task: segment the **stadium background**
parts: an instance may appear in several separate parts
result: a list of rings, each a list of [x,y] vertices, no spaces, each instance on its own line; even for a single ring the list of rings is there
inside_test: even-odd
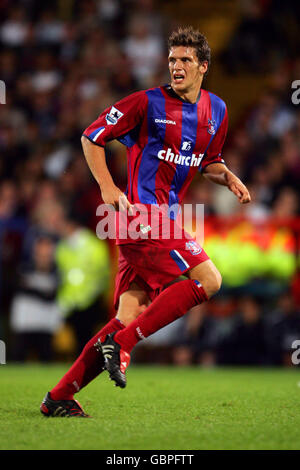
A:
[[[40,360],[73,360],[85,341],[113,314],[112,297],[117,252],[113,242],[102,242],[96,238],[97,210],[102,198],[84,159],[80,144],[81,133],[106,107],[133,91],[159,85],[168,81],[165,40],[174,26],[190,24],[198,27],[207,37],[212,49],[212,65],[203,87],[222,97],[228,105],[230,125],[223,156],[230,168],[248,184],[252,197],[252,204],[241,208],[226,189],[212,185],[199,178],[192,187],[185,202],[205,203],[205,248],[222,273],[224,282],[221,292],[208,304],[196,308],[183,318],[150,338],[136,349],[133,361],[185,365],[196,363],[204,367],[219,364],[291,366],[292,342],[300,337],[298,249],[299,241],[300,107],[292,103],[292,82],[300,78],[299,4],[292,1],[198,1],[106,0],[16,1],[3,0],[0,4],[0,78],[6,84],[6,103],[0,107],[0,235],[1,251],[0,290],[0,337],[7,345],[7,361]],[[117,185],[126,189],[126,160],[124,147],[114,141],[107,150],[107,160]]]

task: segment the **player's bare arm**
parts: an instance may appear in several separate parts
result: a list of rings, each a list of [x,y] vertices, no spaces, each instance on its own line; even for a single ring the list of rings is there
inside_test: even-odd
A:
[[[99,185],[103,201],[106,204],[112,205],[117,210],[121,210],[130,209],[131,206],[125,195],[115,184],[107,167],[104,148],[96,145],[91,142],[84,136],[82,136],[81,141],[85,157],[88,165],[94,177]]]
[[[233,192],[238,199],[240,203],[244,204],[251,202],[251,197],[248,190],[238,177],[231,172],[226,166],[220,163],[214,163],[209,165],[204,169],[203,173],[204,177],[214,183],[222,185],[227,186],[229,190]]]

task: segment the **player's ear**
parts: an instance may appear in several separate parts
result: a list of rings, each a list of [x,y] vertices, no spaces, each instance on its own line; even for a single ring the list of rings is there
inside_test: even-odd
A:
[[[208,68],[208,62],[206,61],[204,61],[199,64],[199,69],[201,73],[201,74],[205,74],[207,72]]]

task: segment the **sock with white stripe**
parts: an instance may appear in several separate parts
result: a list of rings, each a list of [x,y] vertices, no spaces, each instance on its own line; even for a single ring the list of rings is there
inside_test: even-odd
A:
[[[182,316],[186,313],[193,307],[206,301],[208,298],[202,286],[198,281],[192,280],[185,280],[174,284],[165,289],[139,317],[128,326],[121,331],[117,332],[114,338],[126,352],[130,353],[139,340],[144,339]]]

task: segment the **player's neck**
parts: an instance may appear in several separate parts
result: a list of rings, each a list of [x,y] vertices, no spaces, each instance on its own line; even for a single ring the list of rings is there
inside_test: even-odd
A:
[[[199,100],[201,92],[201,87],[202,81],[197,87],[193,87],[193,89],[189,90],[182,90],[184,91],[179,90],[175,90],[172,88],[174,93],[181,99],[186,102],[188,102],[192,104],[196,103]]]

